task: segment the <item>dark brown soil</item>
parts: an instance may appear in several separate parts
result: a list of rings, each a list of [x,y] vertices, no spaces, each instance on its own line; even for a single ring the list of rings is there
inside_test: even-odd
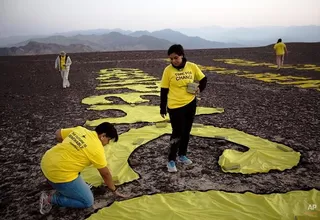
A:
[[[175,192],[187,190],[221,190],[231,192],[243,192],[248,191],[261,194],[277,192],[285,193],[294,190],[320,189],[320,91],[312,89],[303,89],[288,85],[282,85],[229,75],[205,72],[208,77],[208,86],[201,96],[200,106],[221,107],[226,111],[222,114],[197,116],[195,122],[227,128],[233,128],[276,142],[282,143],[301,153],[301,159],[298,166],[289,170],[249,175],[223,173],[217,162],[224,149],[231,148],[244,151],[245,147],[235,145],[228,142],[219,142],[213,139],[190,137],[189,154],[194,164],[187,168],[178,166],[179,172],[175,174],[166,173],[166,161],[169,135],[163,136],[139,148],[130,156],[129,161],[133,169],[140,175],[140,179],[120,186],[120,191],[128,194],[131,198],[146,194],[165,192]],[[86,110],[86,105],[81,104],[82,98],[105,93],[94,89],[98,83],[96,72],[101,69],[118,67],[137,68],[160,78],[164,67],[168,64],[159,59],[166,57],[166,51],[142,51],[137,52],[88,53],[80,54],[69,54],[73,61],[70,73],[71,88],[63,89],[59,74],[54,69],[55,55],[12,57],[0,57],[1,88],[0,113],[1,133],[0,146],[1,179],[0,188],[0,219],[85,219],[100,208],[111,204],[114,200],[110,193],[104,194],[104,189],[94,189],[96,203],[93,208],[82,210],[59,208],[55,207],[50,214],[43,216],[39,213],[38,202],[40,191],[49,189],[41,172],[39,162],[44,152],[55,144],[54,133],[58,128],[82,125],[89,119],[97,118],[97,112]],[[257,73],[270,72],[294,76],[304,76],[320,80],[320,72],[309,70],[283,69],[278,72],[274,69],[266,67],[243,67],[211,61],[220,58],[236,58],[261,62],[275,62],[271,47],[253,48],[186,51],[187,59],[202,65],[213,66],[252,71]],[[290,52],[287,64],[315,64],[320,66],[320,44],[287,44]],[[138,123],[134,125],[115,125],[121,134],[131,127],[140,127],[144,125]],[[151,104],[158,105],[160,100],[154,99]]]

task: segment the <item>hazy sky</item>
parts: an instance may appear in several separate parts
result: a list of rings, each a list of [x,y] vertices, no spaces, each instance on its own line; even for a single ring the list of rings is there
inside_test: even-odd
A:
[[[272,25],[286,26],[295,25],[320,25],[320,0],[204,0],[0,0],[0,36],[36,34],[48,34],[67,31],[78,30],[104,28],[108,29],[115,28],[119,28],[127,30],[147,30],[152,31],[167,28],[172,28],[201,27],[215,25],[229,27],[246,27]]]

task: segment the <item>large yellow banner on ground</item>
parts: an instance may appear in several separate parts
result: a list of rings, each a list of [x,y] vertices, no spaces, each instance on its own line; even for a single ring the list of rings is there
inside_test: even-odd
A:
[[[299,219],[303,216],[314,216],[317,212],[307,209],[309,204],[320,204],[318,191],[312,190],[306,192],[300,191],[283,194],[257,195],[250,193],[241,194],[237,193],[227,193],[218,191],[198,192],[187,192],[167,194],[158,194],[150,196],[145,196],[115,203],[109,207],[101,210],[92,216],[88,219],[175,219],[179,220],[194,219],[267,219],[262,216],[272,219]],[[170,123],[163,122],[163,118],[159,117],[159,106],[146,105],[149,101],[145,96],[153,96],[159,99],[159,81],[139,69],[120,69],[114,68],[100,71],[98,79],[102,83],[96,89],[101,90],[120,89],[124,88],[134,90],[132,92],[90,96],[84,99],[81,103],[89,105],[88,109],[97,112],[97,119],[85,121],[87,126],[95,126],[102,122],[107,121],[115,124],[143,122],[155,123],[136,129],[132,129],[120,135],[118,142],[109,144],[105,149],[107,160],[115,182],[118,185],[132,181],[139,178],[138,174],[132,170],[128,163],[128,158],[135,149],[165,134],[171,134]],[[224,172],[248,174],[267,172],[271,170],[285,170],[297,165],[300,159],[300,153],[282,144],[277,143],[230,128],[222,128],[201,124],[194,124],[191,134],[195,136],[222,139],[247,147],[248,151],[242,152],[230,149],[225,150],[219,158],[218,162]],[[92,167],[88,167],[81,174],[85,181],[95,186],[103,185],[103,181],[97,170]],[[206,114],[220,114],[224,112],[224,108],[197,107],[197,115]],[[105,110],[122,110],[126,115],[122,117],[99,117],[99,113]],[[117,97],[129,104],[123,105],[118,105],[107,99],[111,97]],[[164,126],[158,126],[161,122]]]

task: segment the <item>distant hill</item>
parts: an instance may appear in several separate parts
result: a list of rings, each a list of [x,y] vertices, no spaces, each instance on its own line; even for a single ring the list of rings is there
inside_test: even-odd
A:
[[[290,26],[286,27],[282,26],[272,26],[250,27],[226,28],[218,26],[214,26],[194,28],[190,28],[176,29],[180,32],[189,36],[198,36],[208,40],[217,41],[227,42],[231,42],[249,46],[263,46],[274,43],[276,42],[278,38],[282,38],[284,42],[320,42],[320,26],[312,25],[308,26]]]
[[[147,31],[136,31],[131,33],[130,32],[129,36],[138,37],[145,35],[147,35],[151,36],[151,32]]]
[[[36,38],[41,38],[50,37],[46,35],[25,35],[27,36],[21,35],[23,36],[16,36],[4,37],[0,38],[0,47],[11,47],[17,44],[17,43],[24,42],[29,39]],[[24,45],[26,44],[25,42]]]
[[[156,31],[152,32],[151,35],[152,36],[159,38],[168,40],[174,43],[178,43],[183,45],[185,49],[198,49],[217,48],[239,47],[243,45],[232,43],[226,43],[206,40],[199,37],[190,37],[177,31],[176,31],[169,29],[163,29],[165,30]]]
[[[128,30],[123,30],[119,28],[115,28],[117,29],[97,29],[83,30],[71,31],[67,32],[55,33],[54,35],[72,36],[79,35],[100,35],[107,34],[113,32],[117,32],[123,34],[128,35],[133,32]]]
[[[134,37],[126,35],[121,34],[117,32],[110,32],[112,33],[101,35],[77,35],[72,37],[58,36],[52,36],[45,38],[40,38],[34,39],[17,44],[15,47],[5,48],[0,48],[0,56],[9,55],[24,55],[47,54],[57,53],[63,49],[69,53],[76,52],[83,52],[106,51],[117,51],[140,50],[166,50],[172,43],[166,40],[144,35],[139,37]]]
[[[138,36],[147,35],[155,37],[160,39],[164,39],[174,43],[182,44],[183,45],[185,49],[197,49],[218,48],[239,47],[243,46],[239,44],[229,43],[218,42],[206,40],[199,37],[191,37],[174,30],[170,29],[165,29],[161,30],[152,32],[144,31],[139,31],[133,32],[129,35],[134,36]]]
[[[182,28],[173,30],[169,29],[165,29],[152,32],[145,30],[140,30],[136,31],[117,29],[102,29],[82,30],[59,33],[56,33],[50,36],[15,36],[3,38],[0,38],[0,47],[25,46],[28,42],[33,41],[47,43],[54,43],[63,45],[78,44],[88,45],[95,50],[101,50],[101,45],[97,42],[106,35],[115,32],[132,37],[140,37],[144,35],[166,40],[172,43],[181,43],[186,49],[192,49],[231,47],[264,46],[270,44],[275,43],[278,38],[282,38],[284,42],[320,42],[320,26],[312,25],[308,26],[290,26],[286,27],[282,26],[241,27],[232,28],[216,26],[211,26],[195,28]]]
[[[78,44],[87,45],[89,46],[91,42],[87,41],[83,39],[79,39],[75,37],[68,37],[60,35],[55,35],[53,36],[37,38],[34,38],[18,43],[12,46],[18,47],[26,45],[30,42],[37,42],[47,44],[54,44],[65,45],[65,46],[73,44]]]
[[[122,34],[118,32],[111,32],[104,34],[100,34],[108,30],[103,29],[101,30],[96,30],[99,34],[88,34],[90,35],[79,34],[72,36],[57,35],[46,37],[33,38],[11,45],[14,47],[21,47],[26,45],[30,42],[37,42],[45,44],[55,44],[67,46],[73,44],[88,46],[94,51],[116,51],[129,50],[167,50],[172,44],[177,43],[182,44],[185,49],[198,49],[215,48],[236,47],[240,47],[241,45],[230,43],[215,42],[206,40],[199,37],[190,37],[179,32],[168,29],[153,32],[143,31],[129,32],[121,31],[129,34]],[[91,33],[94,31],[82,31],[82,33]],[[69,34],[73,32],[66,32]]]
[[[93,52],[93,49],[88,46],[83,45],[79,44],[72,44],[67,46],[63,45],[53,44],[49,44],[30,41],[27,45],[18,47],[2,48],[0,48],[0,56],[8,56],[25,55],[29,55],[50,54],[57,54],[61,51],[63,50],[68,52],[69,53],[91,52]]]
[[[98,51],[103,51],[126,50],[146,50],[165,49],[172,43],[166,40],[160,39],[150,36],[143,36],[135,37],[127,35],[122,34],[117,32],[109,32],[111,33],[100,35],[79,35],[67,37],[63,36],[52,36],[45,38],[40,38],[32,39],[28,41],[22,42],[14,46],[21,46],[26,44],[30,41],[33,41],[43,43],[53,43],[62,45],[79,44],[90,46],[93,50]]]
[[[134,37],[126,35],[116,32],[111,32],[111,33],[98,36],[99,35],[92,35],[86,36],[82,34],[81,39],[90,41],[96,45],[100,46],[99,52],[100,51],[133,50],[160,50],[167,49],[171,42],[161,39],[156,38],[151,36],[146,36]],[[81,36],[76,36],[77,40]]]

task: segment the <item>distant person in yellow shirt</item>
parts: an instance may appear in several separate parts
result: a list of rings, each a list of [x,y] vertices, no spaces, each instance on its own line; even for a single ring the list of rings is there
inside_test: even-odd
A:
[[[55,69],[56,69],[60,72],[63,82],[62,84],[64,89],[65,88],[70,87],[69,76],[70,67],[72,63],[70,56],[69,56],[63,51],[61,51],[59,56],[56,58],[55,63]]]
[[[287,54],[288,56],[288,52],[286,46],[282,41],[282,39],[278,39],[277,43],[274,45],[274,49],[276,54],[276,61],[278,68],[277,67],[278,71],[283,65],[284,61],[284,55]]]
[[[186,165],[193,163],[186,155],[188,146],[190,133],[196,112],[196,94],[203,91],[206,87],[207,79],[198,66],[194,63],[187,61],[183,48],[180,44],[175,44],[168,49],[167,53],[172,63],[164,69],[161,82],[160,105],[160,114],[164,119],[168,111],[172,130],[170,141],[170,151],[168,157],[168,162],[167,164],[168,172],[177,172],[176,163],[177,152],[178,154],[178,161]]]
[[[79,174],[84,168],[92,164],[99,172],[108,188],[117,196],[124,197],[124,196],[116,191],[116,188],[112,180],[112,176],[108,168],[104,150],[104,145],[108,144],[110,140],[118,141],[118,135],[114,126],[110,123],[104,122],[97,126],[94,131],[89,130],[81,126],[72,128],[60,129],[56,132],[56,137],[59,143],[47,151],[43,156],[41,162],[41,169],[44,175],[47,179],[49,183],[56,191],[55,193],[51,195],[43,191],[40,196],[40,213],[43,214],[50,212],[53,204],[63,207],[80,208],[87,208],[92,206],[94,201],[93,195],[89,187],[81,177]]]

